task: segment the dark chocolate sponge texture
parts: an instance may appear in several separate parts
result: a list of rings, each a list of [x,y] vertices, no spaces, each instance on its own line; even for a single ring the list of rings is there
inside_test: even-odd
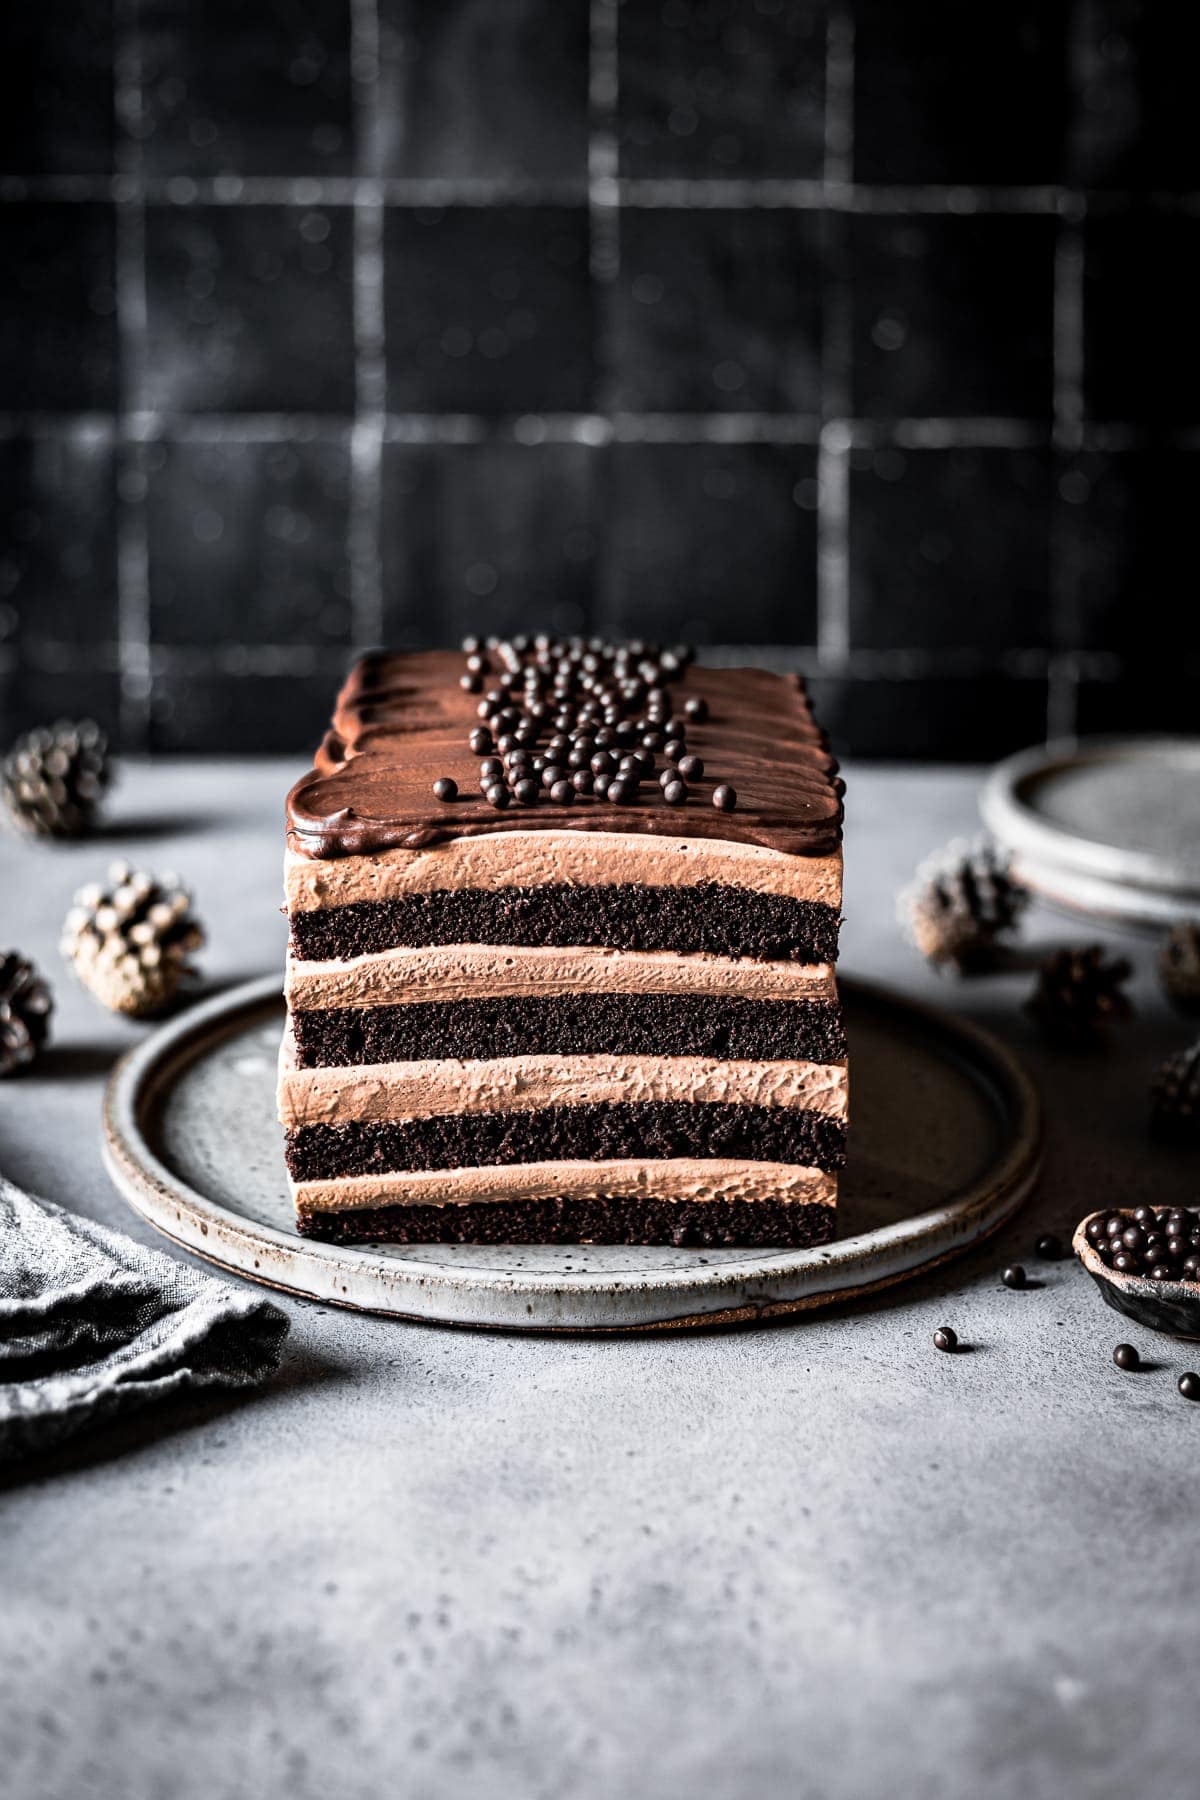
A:
[[[590,994],[583,996],[521,996],[350,1008],[301,1010],[292,1015],[299,1067],[304,1068],[367,1065],[437,1058],[486,1060],[532,1054],[595,1055],[714,1056],[736,1060],[837,1062],[845,1058],[846,1047],[839,1006],[829,1001],[751,1000],[736,996]]]
[[[838,1119],[807,1110],[732,1104],[661,1102],[582,1104],[523,1112],[480,1112],[396,1121],[370,1121],[310,1125],[289,1133],[286,1152],[289,1171],[297,1182],[396,1172],[568,1160],[719,1157],[798,1164],[830,1171],[845,1162],[845,1125]]]
[[[690,887],[549,885],[535,888],[473,888],[438,890],[292,913],[291,926],[293,953],[302,960],[339,960],[406,946],[474,944],[550,947],[596,946],[630,951],[670,951],[831,964],[837,957],[840,914],[827,904],[714,883],[700,883]]]
[[[302,1235],[331,1242],[456,1243],[570,1243],[656,1245],[686,1247],[750,1246],[804,1248],[826,1243],[834,1236],[835,1208],[821,1204],[768,1201],[673,1201],[650,1198],[614,1200],[601,1195],[585,1199],[573,1197],[479,1203],[392,1205],[343,1212],[299,1213],[298,1230]]]
[[[812,715],[803,681],[752,669],[684,669],[670,686],[671,703],[686,720],[689,706],[704,716],[688,746],[701,749],[705,771],[686,805],[668,804],[659,785],[650,780],[624,804],[577,792],[562,803],[516,804],[500,811],[480,789],[479,756],[468,745],[473,731],[481,731],[479,690],[461,686],[463,660],[452,652],[371,655],[357,664],[340,696],[331,729],[310,772],[293,789],[288,800],[288,844],[300,855],[323,858],[432,844],[449,838],[535,829],[569,829],[718,839],[760,845],[795,854],[825,854],[837,848],[841,838],[842,790],[835,761]],[[433,793],[434,782],[453,780],[458,798],[445,803]],[[731,811],[712,803],[718,788],[737,796]]]

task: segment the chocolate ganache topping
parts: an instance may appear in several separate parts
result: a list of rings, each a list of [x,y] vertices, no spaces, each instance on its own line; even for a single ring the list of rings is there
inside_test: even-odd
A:
[[[464,641],[462,652],[375,653],[363,658],[349,675],[312,771],[296,784],[288,799],[288,846],[314,859],[363,854],[485,834],[545,829],[721,839],[806,855],[829,854],[841,842],[842,784],[800,678],[751,669],[699,669],[687,647],[541,637]]]

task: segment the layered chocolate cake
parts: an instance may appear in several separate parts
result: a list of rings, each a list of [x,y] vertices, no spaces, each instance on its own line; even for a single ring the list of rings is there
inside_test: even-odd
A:
[[[299,1231],[333,1240],[813,1245],[831,1237],[846,1134],[847,1069],[835,974],[841,899],[841,784],[800,680],[753,670],[699,670],[686,649],[544,638],[466,643],[463,653],[376,654],[351,673],[314,766],[288,796],[286,891],[291,934],[279,1100]]]

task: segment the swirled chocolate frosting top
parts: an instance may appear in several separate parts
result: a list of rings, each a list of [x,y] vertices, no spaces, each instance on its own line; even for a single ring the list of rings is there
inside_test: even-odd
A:
[[[333,858],[479,835],[544,828],[722,839],[803,855],[827,854],[841,841],[842,784],[800,678],[753,669],[711,669],[696,667],[687,648],[543,638],[464,642],[464,651],[368,654],[350,673],[312,770],[293,787],[287,806],[288,845],[311,858]]]

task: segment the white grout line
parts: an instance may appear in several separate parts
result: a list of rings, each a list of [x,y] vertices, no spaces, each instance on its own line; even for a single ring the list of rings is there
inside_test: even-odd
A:
[[[849,282],[844,263],[846,248],[840,234],[826,245],[823,281],[821,376],[822,425],[817,455],[817,645],[820,668],[828,672],[843,667],[850,650],[850,529],[849,460],[853,439],[846,417],[851,407],[850,383],[852,314]],[[822,193],[831,205],[842,195],[853,174],[854,25],[846,0],[838,0],[830,9],[827,22]]]
[[[979,213],[1054,215],[1079,202],[1092,214],[1112,215],[1138,210],[1194,215],[1200,212],[1200,192],[1135,192],[1050,185],[1005,187],[964,184],[896,185],[852,182],[847,154],[836,144],[827,148],[824,179],[671,177],[667,178],[621,178],[614,159],[602,176],[612,182],[610,205],[649,208],[842,210],[856,213],[969,215]],[[364,180],[374,181],[383,204],[396,207],[587,206],[592,182],[569,176],[556,180],[511,178],[326,176],[245,176],[230,172],[212,176],[143,176],[139,185],[148,204],[177,206],[354,206]],[[119,201],[122,179],[120,175],[0,176],[0,204],[31,202],[70,204]],[[617,10],[610,0],[593,0],[593,13]]]
[[[136,0],[118,0],[114,10],[114,103],[117,175],[112,188],[115,223],[116,316],[119,352],[119,409],[115,424],[119,445],[115,523],[116,527],[121,736],[124,748],[144,748],[148,739],[151,693],[150,642],[150,578],[145,476],[130,420],[144,393],[147,315],[145,213],[140,186],[142,163],[140,131],[143,101],[141,56]]]
[[[355,358],[355,414],[351,440],[351,513],[348,548],[352,635],[363,649],[379,644],[384,634],[381,546],[383,488],[382,457],[386,411],[385,309],[384,296],[384,208],[381,183],[374,175],[354,181],[353,321]],[[380,103],[378,0],[351,0],[351,62],[356,108],[355,122],[358,164],[377,171],[382,153]]]

